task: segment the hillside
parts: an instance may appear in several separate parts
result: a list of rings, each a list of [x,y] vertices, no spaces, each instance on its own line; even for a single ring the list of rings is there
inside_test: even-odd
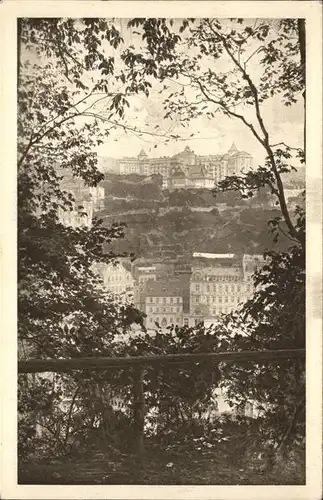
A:
[[[159,253],[164,248],[180,244],[184,255],[196,251],[223,253],[229,252],[240,253],[260,253],[267,249],[273,249],[272,238],[268,230],[268,221],[279,215],[279,210],[269,207],[267,194],[262,193],[252,201],[241,200],[235,193],[222,193],[215,198],[210,190],[176,190],[172,192],[162,189],[159,175],[148,179],[137,175],[127,176],[110,174],[103,183],[105,190],[105,207],[98,215],[107,226],[114,222],[123,222],[127,223],[126,236],[123,240],[114,242],[113,250],[123,252],[134,252],[136,256],[151,257]],[[282,235],[276,248],[285,248],[290,241]]]

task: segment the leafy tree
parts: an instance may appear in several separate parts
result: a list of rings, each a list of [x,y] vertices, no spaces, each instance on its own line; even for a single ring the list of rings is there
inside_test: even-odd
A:
[[[304,345],[304,214],[299,208],[294,218],[288,213],[281,175],[292,170],[292,148],[283,144],[273,145],[261,112],[262,103],[277,95],[290,106],[304,91],[304,61],[302,24],[293,20],[283,20],[278,25],[264,20],[252,26],[240,19],[227,24],[213,19],[185,20],[180,24],[164,19],[132,19],[129,26],[139,30],[146,47],[138,53],[131,46],[120,52],[121,70],[116,70],[113,50],[119,49],[122,39],[111,21],[92,19],[75,21],[58,19],[36,20],[25,19],[19,22],[18,30],[20,53],[27,47],[29,56],[36,50],[39,62],[34,65],[21,57],[19,63],[19,163],[18,180],[19,202],[19,335],[38,356],[63,356],[128,354],[156,352],[156,343],[147,338],[117,348],[112,342],[114,336],[135,321],[141,322],[141,315],[130,307],[122,308],[111,302],[102,289],[92,269],[93,262],[111,262],[116,256],[102,245],[122,236],[123,228],[119,224],[107,229],[95,220],[91,228],[81,227],[75,229],[61,225],[58,212],[75,209],[73,198],[61,187],[62,173],[58,168],[69,169],[88,185],[94,186],[102,179],[96,168],[94,148],[124,117],[129,97],[139,92],[148,95],[154,78],[167,83],[168,77],[178,82],[179,90],[165,98],[166,116],[178,115],[183,123],[203,114],[213,119],[217,111],[241,121],[263,147],[267,161],[255,171],[226,179],[220,186],[221,190],[237,190],[246,198],[266,186],[277,197],[285,227],[277,217],[272,223],[273,231],[285,230],[295,246],[283,254],[271,253],[269,265],[256,278],[263,287],[246,307],[215,332],[222,342],[206,346],[202,341],[200,329],[180,330],[162,340],[159,352],[192,352],[196,350],[259,348]],[[273,435],[278,447],[288,439],[295,440],[303,431],[304,368],[301,364],[275,363],[275,368],[269,369],[260,364],[247,368],[234,367],[226,377],[230,396],[239,404],[252,398],[264,408],[267,425],[265,434],[271,438],[280,422],[284,427],[283,436]],[[180,424],[178,420],[193,420],[194,406],[201,413],[209,403],[212,387],[219,378],[217,371],[213,381],[210,377],[213,367],[182,369],[175,377],[172,369],[162,375],[150,372],[147,381],[148,405],[162,411],[162,428]],[[76,403],[88,429],[92,429],[97,417],[105,430],[112,420],[103,411],[107,398],[102,389],[105,382],[104,374],[77,374],[64,382],[64,389],[72,399],[62,427],[60,414],[54,417],[55,426],[64,428],[58,439],[66,443],[72,428],[79,429],[72,407]],[[129,378],[117,375],[109,387],[124,386],[124,397],[129,399]],[[296,318],[287,296],[296,292],[301,321]],[[251,75],[250,61],[253,57],[263,74],[258,81]],[[213,66],[224,58],[232,65],[223,72]],[[186,84],[195,92],[195,98],[188,97],[185,92]],[[249,121],[244,111],[254,110],[254,121]],[[40,399],[37,383],[32,397]],[[58,389],[53,388],[52,401],[57,399]],[[98,113],[98,104],[105,106],[105,113]],[[242,337],[238,329],[247,328],[247,335]],[[300,148],[297,152],[301,160],[304,156]],[[170,217],[173,227],[179,225]],[[277,380],[277,391],[271,389]],[[66,326],[67,317],[73,327]],[[290,36],[299,33],[296,41]]]
[[[31,339],[38,355],[62,354],[61,348],[65,350],[65,355],[82,351],[82,340],[77,348],[73,342],[73,334],[81,328],[93,326],[97,340],[89,340],[90,352],[100,347],[100,331],[106,335],[125,320],[100,287],[100,282],[93,271],[93,262],[112,262],[117,256],[105,250],[103,245],[123,236],[123,225],[115,223],[109,228],[102,227],[102,221],[95,219],[90,227],[82,225],[75,228],[61,224],[60,214],[77,210],[75,198],[63,184],[67,173],[72,173],[74,183],[79,178],[85,186],[96,186],[103,177],[97,168],[97,159],[95,148],[109,132],[109,127],[102,127],[90,110],[95,106],[97,93],[110,104],[111,115],[123,115],[124,101],[104,91],[102,80],[93,77],[92,71],[100,70],[105,79],[114,77],[112,60],[108,59],[101,48],[102,40],[106,40],[109,47],[117,48],[122,39],[111,23],[99,20],[24,19],[19,21],[19,33],[21,50],[18,103],[18,147],[19,287],[19,331],[22,339]],[[70,317],[76,327],[74,333],[69,331],[70,340],[63,347],[61,323],[66,316]],[[58,76],[63,66],[66,70],[64,75]],[[82,63],[76,57],[76,53],[84,59]],[[36,52],[38,62],[32,62]],[[72,79],[73,85],[65,81]]]
[[[141,50],[139,54],[134,51],[125,62],[135,60],[142,72],[147,72],[153,63],[156,75],[163,83],[170,79],[177,83],[178,90],[171,92],[164,100],[166,113],[164,117],[179,117],[184,125],[202,114],[212,120],[219,113],[242,122],[260,144],[266,155],[265,164],[243,175],[231,175],[219,184],[219,190],[239,190],[243,197],[250,197],[260,188],[268,186],[277,199],[290,238],[305,245],[291,219],[286,202],[281,175],[294,169],[291,163],[294,152],[292,148],[284,143],[272,144],[270,130],[263,117],[262,108],[264,103],[279,97],[283,105],[290,106],[304,95],[305,76],[304,43],[304,20],[285,19],[280,21],[256,20],[253,24],[241,19],[222,21],[218,19],[183,19],[180,24],[171,20],[157,20],[135,18],[129,22],[129,26],[139,29],[146,42],[145,50]],[[303,162],[304,153],[301,147],[296,150],[297,157]],[[260,74],[253,74],[253,68],[260,69]],[[159,30],[155,29],[158,23]]]
[[[94,187],[104,178],[97,168],[96,146],[102,143],[111,130],[124,115],[125,97],[119,93],[109,92],[108,83],[115,88],[113,57],[105,55],[101,45],[106,40],[106,51],[117,48],[122,39],[111,22],[96,20],[24,19],[18,22],[19,43],[18,132],[18,228],[19,236],[18,299],[20,355],[30,357],[69,357],[95,355],[113,355],[112,341],[116,333],[127,330],[133,322],[142,323],[142,315],[131,306],[121,306],[113,302],[94,271],[94,264],[115,262],[117,256],[109,249],[110,242],[123,236],[124,224],[113,223],[111,227],[104,227],[101,220],[94,218],[92,224],[82,224],[84,209],[70,191],[80,181],[83,187]],[[20,413],[35,422],[39,414],[37,401],[42,393],[40,379],[20,378],[20,394],[22,406],[28,394],[32,400],[29,405],[35,414],[31,417],[21,409]],[[110,120],[100,124],[94,111],[97,104],[104,101],[109,110]],[[81,224],[75,227],[61,223],[61,214],[71,215],[78,211]],[[66,382],[64,389],[66,397],[72,397],[76,384]],[[20,430],[24,433],[26,419],[21,418]],[[72,186],[66,186],[66,178],[72,174]],[[57,392],[54,386],[51,397],[57,401]],[[132,86],[132,93],[142,90]],[[54,412],[51,417],[53,423],[56,417]]]
[[[229,349],[254,349],[292,347],[303,347],[305,343],[305,218],[304,211],[298,206],[294,214],[289,211],[284,190],[283,177],[295,169],[295,162],[304,163],[303,144],[294,149],[283,141],[273,145],[271,129],[264,117],[263,106],[279,99],[282,106],[291,106],[301,99],[305,99],[305,25],[303,19],[261,20],[250,21],[241,19],[222,20],[216,19],[185,19],[180,21],[162,20],[162,29],[154,30],[155,20],[138,18],[130,21],[129,26],[139,30],[146,42],[145,51],[141,51],[139,58],[134,50],[132,56],[144,72],[154,59],[157,76],[164,85],[166,94],[168,78],[177,84],[177,90],[168,92],[164,100],[167,118],[179,117],[183,125],[202,115],[213,121],[218,113],[241,122],[262,147],[266,157],[263,165],[249,171],[230,175],[217,185],[215,193],[229,190],[237,191],[244,200],[266,190],[276,197],[280,213],[269,222],[275,242],[282,234],[289,239],[290,248],[284,252],[268,252],[268,263],[255,279],[260,289],[241,311],[231,317],[225,330]],[[241,404],[253,397],[265,412],[268,425],[278,449],[287,438],[292,442],[304,438],[304,364],[300,362],[273,363],[272,368],[262,364],[229,368],[226,373],[231,397]]]
[[[226,318],[226,326],[222,333],[228,350],[244,350],[298,348],[305,348],[305,270],[304,253],[300,246],[293,246],[289,251],[280,253],[270,251],[267,255],[267,264],[255,274],[255,283],[258,288],[253,298],[248,301],[243,308]],[[305,365],[303,360],[294,360],[276,361],[269,363],[251,363],[223,368],[223,385],[227,388],[229,397],[236,404],[243,407],[248,403],[255,404],[260,414],[264,416],[263,431],[266,440],[270,443],[272,452],[284,452],[304,445],[305,433]]]
[[[205,415],[210,408],[216,411],[216,402],[213,398],[214,390],[218,385],[220,377],[220,371],[211,363],[206,364],[196,363],[189,365],[184,365],[156,367],[146,367],[144,381],[146,418],[148,427],[146,432],[151,435],[157,435],[159,439],[164,440],[173,433],[182,433],[182,439],[187,432],[193,436],[200,431],[206,420]],[[155,332],[143,333],[118,343],[117,349],[120,354],[136,356],[201,352],[211,352],[215,345],[219,348],[215,332],[210,329],[205,329],[201,324],[195,328],[172,326],[162,330],[157,324]],[[126,373],[118,379],[123,388],[125,398],[131,403],[129,396],[131,379]]]

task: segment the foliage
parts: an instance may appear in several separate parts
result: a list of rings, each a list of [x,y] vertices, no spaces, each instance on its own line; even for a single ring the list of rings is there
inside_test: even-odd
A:
[[[121,38],[111,22],[96,20],[31,19],[25,18],[18,22],[19,45],[18,128],[18,230],[19,234],[18,303],[19,320],[18,333],[21,357],[65,357],[107,355],[113,355],[112,340],[116,334],[127,330],[133,322],[142,323],[141,313],[130,306],[122,306],[113,302],[94,270],[95,264],[115,262],[117,256],[111,251],[111,242],[123,236],[124,225],[116,222],[109,227],[103,227],[101,219],[86,220],[85,199],[78,195],[79,187],[87,193],[104,178],[97,168],[96,147],[102,143],[124,115],[125,98],[119,93],[108,91],[107,79],[116,91],[119,75],[114,74],[113,58],[105,55],[119,46]],[[30,439],[23,444],[29,431],[34,435],[33,446],[37,446],[38,439],[32,429],[40,419],[49,445],[56,451],[65,447],[71,427],[78,430],[73,415],[64,411],[53,388],[52,397],[56,402],[46,414],[39,405],[47,386],[39,377],[25,381],[20,377],[19,382],[20,410],[19,441],[22,453],[32,449]],[[61,376],[59,385],[63,384],[64,398],[74,403],[73,395],[78,390],[78,400],[82,397],[83,407],[90,409],[91,383],[87,393],[78,388],[76,379]],[[95,111],[97,103],[104,100],[109,109],[110,120],[99,122]],[[76,226],[62,222],[62,214],[71,217],[76,214],[80,220]],[[140,91],[133,86],[132,92]],[[106,40],[105,50],[101,44]]]
[[[184,428],[182,434],[170,434],[168,442],[163,443],[158,440],[146,442],[146,455],[139,460],[132,454],[124,454],[116,450],[107,452],[106,446],[99,448],[95,452],[88,450],[85,457],[76,455],[49,462],[19,464],[19,484],[155,484],[229,485],[305,484],[305,478],[301,453],[292,455],[289,461],[277,462],[278,467],[273,470],[269,469],[264,458],[265,444],[261,441],[260,420],[234,419],[224,416],[217,419],[212,426],[206,426],[197,437],[193,438],[189,432],[186,436]]]
[[[226,318],[226,328],[222,331],[229,350],[249,350],[266,349],[305,348],[305,256],[301,246],[296,245],[283,252],[266,252],[267,262],[255,275],[256,292],[243,308]],[[229,397],[236,405],[244,406],[248,402],[256,404],[258,410],[264,417],[264,432],[271,441],[273,450],[285,452],[305,443],[305,361],[295,360],[275,361],[271,363],[246,363],[223,368],[224,372],[223,386],[227,389]],[[303,214],[299,211],[297,227],[304,226]]]
[[[19,340],[33,356],[119,355],[207,351],[223,349],[256,349],[304,346],[304,256],[305,228],[304,213],[298,208],[294,218],[289,214],[281,176],[293,170],[294,154],[301,163],[305,156],[301,148],[293,149],[283,143],[272,145],[270,132],[262,117],[261,104],[278,97],[287,105],[292,105],[304,92],[304,63],[300,25],[295,19],[278,22],[259,21],[253,26],[240,19],[224,23],[215,19],[185,20],[180,23],[164,19],[132,19],[128,26],[137,30],[145,46],[138,54],[133,46],[121,50],[122,39],[111,20],[22,19],[18,27],[20,57],[19,72],[18,120],[19,270]],[[140,92],[148,97],[154,78],[166,84],[168,77],[177,82],[179,90],[171,93],[165,100],[166,118],[177,115],[183,124],[203,114],[212,120],[218,112],[242,122],[262,146],[266,155],[265,164],[253,171],[228,177],[219,185],[217,191],[237,191],[244,200],[264,193],[276,196],[281,213],[270,221],[274,234],[285,233],[294,246],[287,251],[269,253],[269,264],[255,276],[260,291],[243,308],[209,333],[202,328],[169,330],[164,335],[132,337],[125,343],[112,343],[118,333],[126,333],[133,322],[142,323],[142,316],[131,307],[122,307],[112,302],[93,270],[94,262],[112,262],[116,257],[111,244],[123,235],[123,225],[117,224],[107,227],[98,219],[89,227],[67,227],[60,222],[59,212],[77,211],[77,200],[61,186],[66,169],[88,186],[95,187],[102,179],[94,151],[114,127],[130,128],[124,120],[131,96]],[[226,387],[232,403],[242,407],[247,401],[255,402],[263,413],[261,436],[279,451],[287,444],[293,445],[304,438],[304,367],[301,363],[275,361],[269,366],[261,363],[217,368],[210,365],[147,371],[146,384],[147,406],[150,411],[152,433],[164,438],[168,431],[196,433],[206,449],[213,444],[200,423],[212,404],[212,389],[220,383]],[[82,372],[62,377],[54,388],[47,382],[20,380],[20,443],[27,438],[27,446],[20,449],[25,455],[30,448],[29,425],[41,415],[41,424],[49,428],[45,438],[59,450],[65,450],[70,437],[99,435],[97,439],[115,445],[113,436],[125,434],[129,442],[133,433],[128,414],[120,416],[109,405],[114,389],[130,405],[130,373],[121,371],[111,376],[107,391],[105,373]],[[193,215],[188,208],[187,193],[168,193],[175,207],[177,195],[181,200],[185,220],[179,220],[178,214],[167,213],[165,219],[175,235],[189,231],[203,248],[204,243],[195,221],[214,224],[214,214]],[[151,186],[139,183],[132,191],[149,198]],[[250,61],[253,57],[262,73],[259,79],[251,74]],[[229,225],[240,228],[240,211],[235,211]],[[61,390],[69,402],[67,410],[57,404]],[[220,71],[223,58],[229,61],[228,71]],[[213,230],[213,238],[208,231],[205,237],[215,242],[219,236]],[[222,237],[227,240],[227,224],[222,224]],[[115,51],[119,51],[120,67],[115,65]],[[243,237],[249,241],[252,233],[245,230]],[[246,110],[253,111],[253,121],[249,121]],[[38,63],[29,61],[37,53]],[[230,202],[237,204],[235,192]],[[188,86],[194,98],[185,93]],[[119,195],[126,192],[120,184]],[[160,185],[154,191],[159,197]]]
[[[241,122],[262,147],[266,157],[264,164],[246,172],[230,174],[215,187],[215,194],[234,190],[244,199],[270,195],[276,198],[280,212],[268,222],[275,242],[285,236],[293,246],[282,252],[268,251],[269,263],[255,278],[259,290],[243,309],[229,318],[223,334],[230,349],[257,349],[291,347],[305,347],[305,213],[299,206],[293,216],[288,209],[283,182],[287,174],[295,170],[295,165],[304,163],[304,147],[293,148],[282,141],[273,145],[270,127],[264,118],[263,107],[280,98],[281,106],[291,106],[305,96],[305,39],[304,20],[293,19],[248,21],[241,19],[222,20],[208,19],[162,20],[163,34],[153,30],[150,19],[138,19],[130,20],[129,27],[136,27],[147,41],[144,54],[132,54],[144,72],[151,57],[155,57],[157,78],[165,84],[166,93],[168,78],[176,84],[164,99],[165,118],[180,118],[183,125],[203,115],[214,121],[217,113]],[[254,399],[265,413],[268,425],[278,450],[288,440],[293,443],[304,438],[304,403],[305,377],[303,364],[289,361],[270,366],[259,364],[230,367],[225,371],[231,399],[242,405],[249,399]],[[171,38],[173,43],[165,44],[165,36]],[[164,58],[157,59],[162,46]],[[169,49],[165,58],[165,45]]]
[[[157,78],[164,82],[171,78],[177,85],[176,90],[172,92],[164,99],[165,109],[165,117],[179,117],[183,125],[202,115],[214,120],[217,112],[243,123],[263,148],[266,155],[266,163],[255,171],[248,172],[244,175],[234,174],[219,184],[218,190],[238,189],[244,196],[249,197],[261,187],[269,186],[272,193],[276,196],[290,237],[299,241],[304,245],[291,220],[285,198],[281,175],[294,169],[288,161],[291,157],[291,148],[283,143],[274,145],[271,141],[271,133],[265,122],[262,111],[262,104],[278,97],[284,105],[290,106],[303,96],[305,82],[303,20],[289,19],[279,21],[257,20],[253,23],[240,19],[222,21],[218,19],[185,19],[176,23],[171,20],[159,20],[162,28],[162,33],[153,30],[155,20],[137,18],[130,21],[129,26],[138,28],[146,42],[146,49],[138,54],[133,50],[131,61],[135,60],[143,72],[147,72],[153,56],[155,62]],[[297,151],[299,158],[303,161],[303,152],[301,146]],[[252,74],[255,67],[260,74]]]
[[[180,427],[191,425],[191,432],[193,432],[195,423],[205,414],[212,413],[216,406],[213,397],[213,392],[219,381],[219,371],[210,364],[203,366],[199,363],[186,366],[167,366],[158,368],[148,367],[145,371],[145,404],[147,415],[147,424],[150,433],[162,435]],[[211,351],[214,345],[214,338],[209,330],[201,326],[193,328],[174,326],[163,330],[158,327],[156,331],[131,337],[124,342],[120,342],[117,349],[123,355],[132,355],[167,354],[205,352]],[[120,381],[123,385],[126,381]]]
[[[162,197],[162,191],[160,187],[157,183],[145,179],[140,182],[131,182],[131,177],[127,175],[128,176],[119,176],[122,178],[116,178],[110,175],[106,175],[103,185],[105,189],[106,194],[111,195],[117,198],[136,198],[140,200],[160,200]]]

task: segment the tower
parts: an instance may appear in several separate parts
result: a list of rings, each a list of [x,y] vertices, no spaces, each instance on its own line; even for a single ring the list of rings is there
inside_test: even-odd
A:
[[[238,150],[234,142],[233,142],[229,150],[228,149],[228,153],[230,156],[238,152]]]
[[[141,150],[137,157],[138,163],[138,173],[140,173],[142,175],[149,175],[152,173],[149,171],[148,156],[144,150],[142,148]]]
[[[140,161],[144,160],[148,158],[148,156],[144,150],[142,148],[140,152],[137,157],[139,161]]]

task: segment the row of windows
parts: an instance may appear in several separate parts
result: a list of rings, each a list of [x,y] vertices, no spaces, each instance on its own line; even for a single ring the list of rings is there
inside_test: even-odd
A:
[[[210,275],[206,276],[201,276],[201,278],[194,277],[193,279],[196,281],[202,282],[206,281],[211,282],[219,282],[223,283],[228,282],[240,282],[241,284],[241,280],[240,276],[235,276],[219,275],[211,276],[213,275]]]
[[[209,313],[212,317],[215,317],[221,314],[227,314],[234,310],[232,307],[218,307],[218,308],[210,310]],[[195,322],[200,322],[200,320],[196,320]]]
[[[118,282],[123,281],[130,282],[132,281],[132,277],[128,275],[129,276],[121,275],[112,275],[108,276],[105,276],[105,280],[108,282]]]
[[[127,289],[126,287],[122,286],[110,286],[106,288],[113,293],[118,294],[127,292]],[[129,289],[128,292],[132,293],[131,292]]]
[[[215,285],[210,285],[192,284],[191,286],[191,290],[194,291],[194,290],[198,292],[203,291],[208,293],[221,291],[223,290],[226,292],[230,292],[228,291],[235,292],[240,292],[243,287],[243,286],[239,284],[237,285],[225,285],[221,284]]]
[[[158,303],[167,304],[165,303],[171,304],[175,303],[179,304],[182,302],[182,298],[180,297],[147,297],[147,301],[151,302],[149,303],[153,303],[160,304]]]
[[[229,303],[227,302],[233,303],[237,303],[244,300],[244,298],[243,298],[235,296],[228,297],[230,296],[220,296],[216,297],[214,296],[212,297],[206,297],[206,303],[209,304],[213,302],[214,303],[218,302],[219,303]],[[202,302],[200,294],[196,296],[192,296],[191,299],[192,303],[198,303]]]
[[[161,308],[157,307],[156,308],[150,307],[149,310],[150,313],[171,313],[179,313],[181,312],[181,308],[179,307],[165,307]]]

